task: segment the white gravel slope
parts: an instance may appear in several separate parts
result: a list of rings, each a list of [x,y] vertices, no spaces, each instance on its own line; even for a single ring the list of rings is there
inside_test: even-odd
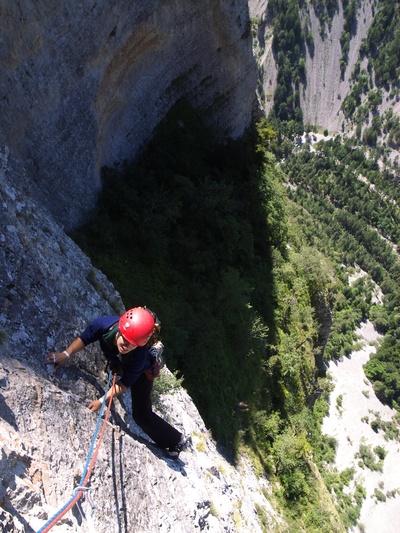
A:
[[[329,372],[336,387],[331,394],[329,415],[323,421],[323,432],[335,438],[338,443],[336,458],[336,465],[340,471],[349,467],[354,467],[356,471],[356,478],[366,489],[367,495],[362,508],[359,522],[361,527],[356,527],[353,531],[367,533],[400,533],[400,443],[392,440],[385,440],[383,431],[375,432],[369,424],[379,416],[381,420],[391,421],[396,412],[380,402],[375,395],[371,385],[365,376],[363,366],[375,350],[372,343],[380,338],[370,321],[361,326],[357,332],[364,341],[361,349],[352,353],[350,358],[345,358],[339,363],[330,363]],[[362,468],[357,463],[361,460],[355,457],[362,442],[372,450],[377,446],[383,447],[387,453],[384,461],[383,472],[372,471],[366,467]],[[397,495],[388,497],[384,502],[378,501],[374,494],[375,488],[385,495],[392,491],[397,491]]]

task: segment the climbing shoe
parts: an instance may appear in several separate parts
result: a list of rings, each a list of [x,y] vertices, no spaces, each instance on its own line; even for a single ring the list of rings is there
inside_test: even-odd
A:
[[[180,442],[174,446],[167,448],[167,452],[169,456],[174,458],[178,458],[181,452],[186,450],[191,447],[192,443],[192,440],[190,436],[188,436],[182,435]]]

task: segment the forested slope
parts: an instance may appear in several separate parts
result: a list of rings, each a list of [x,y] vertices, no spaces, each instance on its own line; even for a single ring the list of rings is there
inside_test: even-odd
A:
[[[278,135],[272,149],[281,162],[280,167],[287,177],[289,208],[309,245],[315,246],[338,267],[360,266],[368,275],[366,288],[343,288],[332,306],[332,322],[322,356],[325,361],[349,355],[353,348],[355,327],[369,318],[384,338],[376,353],[365,366],[365,374],[371,381],[378,398],[398,410],[400,386],[399,273],[399,146],[398,142],[400,87],[399,81],[400,67],[400,31],[398,3],[392,1],[359,3],[349,1],[299,2],[273,0],[262,6],[258,3],[260,17],[253,19],[253,34],[260,65],[260,98]],[[276,66],[276,78],[270,81],[263,67],[268,44],[270,42],[269,62],[273,56]],[[336,118],[328,120],[321,104],[329,110],[332,85],[339,103]],[[311,57],[317,62],[324,59],[320,66],[320,84],[315,84],[315,72],[310,71]],[[382,306],[373,299],[373,284],[378,284],[384,295]],[[390,438],[398,439],[399,431],[397,416]],[[313,99],[317,118],[313,118],[307,103]],[[266,94],[265,88],[276,85],[273,94]],[[311,132],[319,132],[323,140],[316,144],[317,136]]]
[[[249,0],[252,22],[254,50],[259,66],[259,98],[265,111],[288,123],[289,133],[297,132],[296,125],[304,122],[303,126],[357,137],[368,144],[375,145],[378,139],[386,143],[385,147],[396,151],[391,155],[394,159],[398,154],[400,100],[398,81],[400,39],[398,3],[394,0],[357,2],[353,0],[306,0],[299,2],[292,0],[271,0],[267,2]]]
[[[329,233],[324,239],[326,253],[336,250],[344,264],[359,263],[382,288],[385,295],[384,311],[374,312],[384,316],[377,323],[381,332],[386,334],[383,345],[374,358],[367,366],[367,374],[374,382],[379,397],[396,406],[400,392],[399,339],[397,310],[399,305],[396,289],[399,281],[399,262],[396,253],[399,242],[399,181],[398,158],[400,123],[399,111],[400,89],[400,13],[396,1],[368,2],[360,6],[354,1],[297,2],[273,0],[268,5],[264,18],[254,22],[261,28],[265,19],[272,30],[272,47],[278,66],[277,83],[269,118],[280,136],[275,150],[279,157],[286,156],[286,162],[282,168],[287,171],[295,191],[291,197],[306,208],[316,220],[316,229],[324,224]],[[317,55],[324,41],[333,37],[333,28],[340,20],[342,24],[340,69],[342,80],[348,80],[347,92],[340,92],[341,131],[348,132],[318,147],[316,154],[306,145],[303,149],[292,151],[294,136],[318,127],[327,136],[336,134],[328,129],[328,124],[307,122],[310,116],[304,107],[301,95],[306,93],[309,74],[308,56],[313,53]],[[312,32],[310,23],[316,16],[319,22],[319,45],[315,39],[315,24]],[[326,95],[325,82],[317,90]],[[371,9],[371,18],[366,17],[365,9]],[[366,35],[360,40],[360,32]]]
[[[400,396],[400,360],[399,356],[400,340],[398,318],[399,300],[398,289],[400,278],[400,262],[396,252],[399,241],[400,211],[398,204],[398,190],[394,188],[397,173],[388,171],[380,173],[377,161],[368,157],[363,149],[353,145],[349,140],[343,144],[340,138],[330,141],[321,141],[312,153],[308,144],[294,154],[284,163],[284,168],[293,187],[288,194],[315,219],[316,223],[313,227],[313,239],[318,238],[323,246],[324,253],[348,265],[358,264],[384,292],[384,306],[374,305],[370,309],[367,301],[361,319],[371,318],[380,333],[385,334],[382,345],[370,362],[366,366],[366,375],[372,380],[378,397],[397,408]],[[325,353],[327,357],[339,357],[345,354],[332,333]]]

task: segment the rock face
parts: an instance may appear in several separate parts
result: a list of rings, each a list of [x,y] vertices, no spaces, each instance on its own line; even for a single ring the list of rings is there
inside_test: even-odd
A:
[[[97,419],[86,407],[91,400],[102,396],[106,382],[105,365],[98,347],[92,344],[55,374],[48,374],[43,355],[52,350],[63,350],[91,319],[101,314],[120,314],[123,310],[121,299],[112,286],[45,210],[29,197],[28,178],[17,161],[13,161],[6,149],[0,155],[0,479],[0,529],[4,532],[31,533],[38,530],[63,506],[71,499],[83,473]],[[245,531],[262,532],[261,519],[270,532],[279,521],[265,496],[269,490],[268,481],[257,476],[245,459],[235,468],[218,452],[195,406],[184,390],[180,389],[176,394],[163,394],[157,406],[160,414],[169,418],[176,427],[193,437],[193,447],[176,461],[169,458],[143,435],[131,419],[129,393],[114,401],[112,425],[107,427],[88,486],[95,506],[92,512],[89,497],[82,498],[81,513],[75,505],[51,530],[65,533],[72,532],[186,533],[194,531],[228,532]]]
[[[366,35],[372,19],[371,1],[363,2],[357,15],[357,24],[355,28],[353,37],[350,41],[349,59],[345,75],[341,78],[340,61],[342,55],[340,39],[344,23],[343,7],[341,2],[337,2],[337,9],[333,17],[331,26],[326,25],[323,30],[318,15],[319,4],[304,3],[302,10],[302,25],[305,32],[311,32],[313,36],[313,46],[305,48],[306,68],[306,82],[300,85],[300,100],[305,124],[310,124],[326,128],[332,132],[340,132],[344,116],[340,109],[343,99],[350,90],[350,77],[357,59],[361,41]],[[267,114],[271,109],[274,101],[273,97],[277,80],[277,63],[272,48],[272,33],[271,22],[267,15],[268,2],[264,0],[249,0],[250,11],[253,17],[260,21],[259,28],[259,39],[263,44],[263,50],[259,52],[259,63],[262,69],[262,85],[266,97],[264,103]]]
[[[1,40],[0,45],[0,142],[8,146],[14,156],[22,162],[37,186],[34,191],[37,200],[49,210],[57,221],[68,230],[76,227],[85,220],[95,204],[100,187],[100,167],[133,158],[150,137],[155,127],[177,100],[185,98],[202,111],[207,123],[220,139],[239,136],[249,124],[254,109],[257,72],[252,53],[247,0],[148,0],[142,3],[123,0],[82,1],[22,0],[5,0],[0,7]]]
[[[70,499],[84,472],[97,419],[85,406],[103,394],[106,381],[105,364],[98,347],[91,345],[55,374],[48,373],[43,357],[50,350],[63,350],[96,315],[120,315],[124,308],[118,292],[64,232],[84,222],[97,201],[101,168],[134,157],[173,104],[183,97],[203,113],[206,122],[220,140],[241,135],[250,123],[255,104],[256,66],[252,55],[248,8],[246,0],[149,0],[141,3],[124,0],[97,1],[5,0],[0,5],[0,79],[0,421],[0,524],[2,532],[31,532],[39,530]],[[270,486],[244,461],[234,467],[218,451],[191,399],[181,387],[175,394],[162,393],[156,409],[192,438],[194,445],[175,462],[146,438],[131,419],[129,394],[116,399],[88,486],[96,508],[92,512],[89,496],[82,498],[81,512],[76,506],[51,529],[62,532],[183,532],[207,530],[212,532],[263,531],[262,523],[271,528],[280,521],[265,498]]]

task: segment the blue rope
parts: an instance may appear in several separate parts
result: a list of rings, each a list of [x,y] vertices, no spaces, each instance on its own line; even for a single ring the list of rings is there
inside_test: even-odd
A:
[[[91,458],[101,423],[101,418],[103,414],[106,403],[106,396],[109,389],[112,377],[112,373],[110,370],[106,388],[99,414],[94,434],[92,440],[87,459],[81,479],[79,486],[83,484]]]
[[[101,418],[103,414],[106,403],[106,396],[110,386],[112,375],[111,370],[109,373],[108,380],[97,421],[96,427],[92,439],[91,444],[86,462],[79,486],[78,490],[83,490],[81,487],[86,476],[87,471],[90,463],[98,433],[100,428],[101,422]],[[72,503],[76,496],[76,488],[73,495],[64,506],[59,509],[36,533],[40,533],[45,530],[48,525]]]

